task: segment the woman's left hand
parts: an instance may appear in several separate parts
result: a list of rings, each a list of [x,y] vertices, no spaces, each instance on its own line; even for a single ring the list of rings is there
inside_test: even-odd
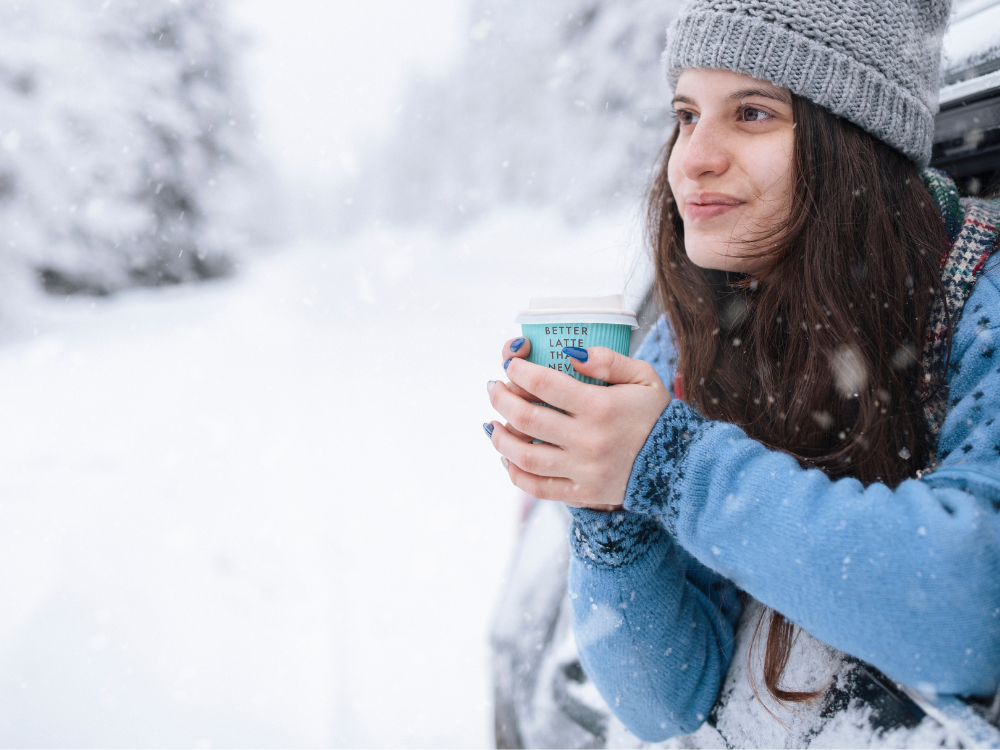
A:
[[[506,375],[513,384],[566,413],[531,403],[512,392],[504,382],[489,383],[491,404],[509,423],[492,422],[491,442],[507,460],[508,474],[515,485],[536,498],[561,501],[570,506],[612,511],[621,507],[634,461],[671,396],[650,364],[629,358],[601,346],[579,351],[587,360],[573,359],[573,367],[581,374],[611,383],[608,387],[582,383],[569,375],[514,357],[507,366]],[[532,436],[545,442],[532,444]]]

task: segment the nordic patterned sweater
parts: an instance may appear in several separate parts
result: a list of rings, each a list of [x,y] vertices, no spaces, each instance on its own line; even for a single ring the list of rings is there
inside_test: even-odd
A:
[[[804,469],[790,456],[766,448],[732,424],[707,420],[676,397],[662,414],[633,465],[622,512],[606,513],[572,509],[570,587],[577,645],[584,668],[618,718],[639,737],[650,742],[695,731],[710,713],[732,657],[735,627],[742,610],[737,587],[771,607],[824,643],[870,663],[896,681],[941,694],[986,696],[996,692],[1000,681],[1000,254],[996,252],[979,275],[954,330],[947,380],[949,397],[937,445],[938,466],[920,479],[906,480],[893,489],[877,482],[866,487],[852,478],[833,480],[817,469]],[[636,355],[652,364],[666,385],[672,383],[675,358],[666,322],[661,318]]]

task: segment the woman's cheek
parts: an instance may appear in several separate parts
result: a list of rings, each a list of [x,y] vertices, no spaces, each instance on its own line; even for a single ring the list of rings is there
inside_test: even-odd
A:
[[[793,129],[776,134],[765,147],[753,151],[753,160],[748,166],[747,171],[756,187],[759,198],[755,202],[753,214],[754,223],[761,225],[758,229],[770,229],[787,218],[791,208],[793,160]]]

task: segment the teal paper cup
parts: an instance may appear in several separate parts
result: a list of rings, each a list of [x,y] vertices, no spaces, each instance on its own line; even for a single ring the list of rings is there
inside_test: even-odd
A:
[[[516,320],[521,326],[523,336],[532,343],[528,361],[560,372],[564,372],[585,383],[603,385],[609,383],[579,374],[573,366],[573,360],[564,354],[562,348],[569,346],[584,348],[600,346],[609,348],[628,356],[631,332],[638,327],[635,312],[625,309],[623,294],[595,297],[531,298],[528,309],[520,312]]]

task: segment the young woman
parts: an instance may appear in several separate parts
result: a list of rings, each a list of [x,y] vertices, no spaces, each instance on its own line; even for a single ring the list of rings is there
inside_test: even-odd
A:
[[[944,175],[920,169],[929,162],[941,37],[951,6],[946,0],[695,0],[671,27],[665,59],[678,120],[650,195],[649,216],[659,298],[665,314],[634,360],[600,348],[569,351],[579,372],[614,384],[603,389],[524,361],[531,342],[509,341],[502,351],[508,383],[488,383],[492,406],[508,421],[487,427],[513,483],[535,497],[565,502],[572,510],[570,591],[574,601],[574,628],[583,666],[617,716],[640,738],[653,741],[697,730],[709,716],[720,726],[719,706],[759,697],[771,715],[794,703],[828,713],[827,688],[861,671],[890,686],[896,681],[930,694],[989,702],[1000,685],[1000,293],[994,249],[1000,209],[986,201],[962,200]],[[785,728],[803,713],[782,713]]]

